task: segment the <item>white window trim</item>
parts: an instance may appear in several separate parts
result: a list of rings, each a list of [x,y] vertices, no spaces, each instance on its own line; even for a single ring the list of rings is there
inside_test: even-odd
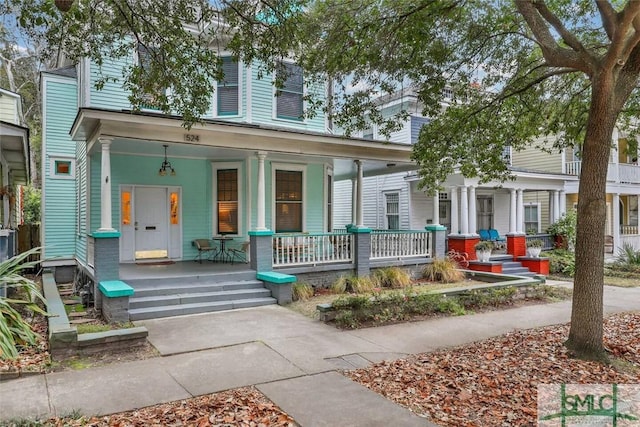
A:
[[[217,170],[237,169],[238,207],[238,234],[228,234],[228,236],[235,237],[243,236],[244,234],[245,222],[243,221],[244,215],[243,207],[244,183],[244,162],[236,161],[238,162],[211,162],[212,170],[211,183],[212,181],[212,200],[214,204],[212,208],[212,235],[217,235],[217,202]]]
[[[71,180],[75,180],[76,174],[76,159],[74,156],[56,155],[50,155],[49,158],[49,172],[48,176],[53,179]],[[55,170],[55,164],[57,161],[70,162],[70,175],[60,175],[56,174]]]
[[[214,80],[214,93],[213,98],[212,113],[214,118],[237,118],[242,117],[243,113],[243,105],[242,98],[244,86],[243,84],[245,76],[245,72],[246,68],[242,61],[237,61],[238,69],[238,113],[234,115],[218,115],[218,82]],[[232,54],[229,52],[223,52],[218,55],[222,58],[227,57],[232,57]]]
[[[272,214],[271,216],[272,230],[276,231],[276,170],[291,171],[298,171],[302,172],[302,232],[307,231],[307,225],[306,221],[307,217],[306,210],[307,212],[307,187],[306,183],[307,177],[307,165],[280,163],[271,162],[271,193],[272,203],[271,210]]]
[[[538,202],[529,202],[523,204],[523,216],[525,216],[524,211],[527,207],[531,207],[534,206],[538,209],[536,209],[537,215],[537,233],[541,233],[541,204]],[[523,219],[523,223],[527,222],[524,217]],[[525,234],[527,230],[525,226]]]
[[[401,204],[401,200],[400,196],[402,191],[396,190],[390,190],[388,191],[383,191],[384,214],[383,221],[385,230],[389,230],[389,226],[388,215],[390,215],[387,209],[388,208],[387,197],[394,194],[398,196],[398,211],[397,215],[398,219],[398,229],[401,229],[401,214],[400,210]],[[397,214],[392,214],[395,215]]]
[[[278,98],[276,95],[278,89],[277,89],[275,84],[272,84],[272,120],[287,123],[292,123],[306,125],[308,120],[304,117],[300,120],[281,118],[277,116],[277,102]],[[303,71],[303,114],[307,107],[307,103],[305,99],[308,93],[307,80],[305,77],[304,70]],[[291,60],[282,60],[281,62],[288,64],[298,65],[295,61]],[[272,74],[272,82],[275,83],[277,70],[274,70]]]

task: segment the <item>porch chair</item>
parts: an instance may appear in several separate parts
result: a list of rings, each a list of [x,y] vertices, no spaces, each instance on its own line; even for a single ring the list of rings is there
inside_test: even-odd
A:
[[[203,254],[206,255],[206,259],[210,259],[210,257],[214,256],[218,249],[217,247],[212,245],[210,239],[196,239],[192,241],[192,245],[196,247],[198,251],[198,253],[194,259],[196,261],[202,264],[202,260]]]
[[[248,263],[247,254],[249,250],[250,244],[249,240],[242,243],[241,248],[231,248],[227,250],[230,254],[231,258],[231,263],[233,264],[235,260],[244,263]]]
[[[484,229],[477,230],[481,240],[491,240],[489,230],[485,229]]]

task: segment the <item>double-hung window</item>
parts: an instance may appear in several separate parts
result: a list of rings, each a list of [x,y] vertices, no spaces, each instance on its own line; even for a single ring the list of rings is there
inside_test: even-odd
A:
[[[536,234],[540,231],[539,222],[539,208],[538,204],[524,205],[524,220],[525,232],[528,234]]]
[[[224,234],[238,234],[238,169],[217,169],[217,228],[216,233],[221,235]]]
[[[297,65],[283,62],[278,65],[277,72],[277,80],[283,85],[276,92],[276,117],[281,119],[296,120],[302,121],[303,117],[303,109],[304,85],[303,72],[301,67]]]
[[[399,205],[399,193],[393,192],[395,193],[385,193],[385,212],[387,229],[392,230],[397,230],[400,228]]]
[[[303,171],[275,170],[275,230],[277,233],[286,232],[302,232],[303,206]]]
[[[147,75],[149,79],[153,78],[149,75],[151,74],[152,62],[155,56],[161,55],[161,49],[156,46],[146,46],[142,43],[138,43],[137,48],[138,65],[142,68],[142,72]],[[142,94],[142,102],[140,106],[142,109],[161,110],[161,98],[166,96],[166,88],[155,82],[153,89],[149,92]]]
[[[217,116],[230,116],[239,114],[239,64],[231,57],[222,57],[222,68],[224,76],[222,81],[218,81],[217,88]]]

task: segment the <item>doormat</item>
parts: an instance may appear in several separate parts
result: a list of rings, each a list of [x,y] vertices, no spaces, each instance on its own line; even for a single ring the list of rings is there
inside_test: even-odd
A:
[[[166,261],[162,261],[142,262],[136,262],[136,265],[148,266],[163,265],[170,265],[175,264],[175,261],[167,260]]]

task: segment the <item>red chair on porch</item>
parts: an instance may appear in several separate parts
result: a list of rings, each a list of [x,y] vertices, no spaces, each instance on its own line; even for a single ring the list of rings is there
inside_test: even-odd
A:
[[[206,258],[209,259],[214,256],[218,249],[217,247],[212,245],[210,239],[196,239],[191,243],[198,249],[198,253],[194,260],[202,264],[202,260],[203,254],[206,255]]]

